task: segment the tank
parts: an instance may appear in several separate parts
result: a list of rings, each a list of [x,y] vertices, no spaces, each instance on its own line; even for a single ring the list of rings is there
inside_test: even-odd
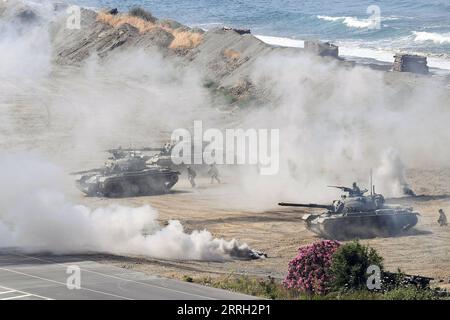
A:
[[[108,150],[112,155],[102,168],[73,173],[80,176],[76,181],[77,188],[89,196],[122,197],[159,194],[167,193],[178,181],[180,173],[169,168],[147,163],[150,157],[143,156],[139,150],[123,149],[116,149]]]
[[[319,214],[306,214],[302,218],[306,223],[307,228],[323,238],[341,240],[347,239],[380,237],[393,236],[398,235],[415,226],[418,222],[419,213],[415,212],[413,208],[397,205],[386,205],[383,195],[375,193],[375,188],[372,188],[370,195],[363,195],[369,190],[361,190],[354,184],[353,188],[337,186],[332,186],[340,189],[347,193],[342,195],[341,199],[333,201],[330,205],[314,204],[290,203],[279,203],[280,206],[315,208],[327,209]]]

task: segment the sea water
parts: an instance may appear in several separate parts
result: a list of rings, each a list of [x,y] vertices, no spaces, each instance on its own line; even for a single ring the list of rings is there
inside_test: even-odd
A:
[[[450,0],[381,0],[377,1],[361,0],[73,0],[72,2],[85,6],[99,8],[116,7],[120,10],[126,10],[136,6],[140,6],[152,12],[155,16],[171,18],[190,26],[195,26],[208,29],[222,25],[252,29],[252,33],[264,41],[277,45],[302,47],[304,39],[313,39],[329,41],[340,45],[340,55],[375,59],[379,61],[392,62],[394,52],[406,52],[427,55],[430,67],[450,69]],[[375,18],[379,23],[374,25]]]

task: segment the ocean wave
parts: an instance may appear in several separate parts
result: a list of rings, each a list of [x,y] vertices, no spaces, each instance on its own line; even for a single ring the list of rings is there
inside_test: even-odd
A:
[[[303,48],[304,46],[304,41],[302,40],[298,40],[289,38],[279,37],[269,36],[259,35],[255,35],[255,37],[268,44],[276,46],[286,47],[290,47]]]
[[[436,43],[434,44],[439,44],[450,43],[450,33],[444,33],[444,34],[428,32],[421,32],[413,31],[414,37],[415,35],[414,41],[419,42],[425,42],[430,41]]]
[[[318,15],[317,18],[322,20],[336,22],[334,21],[338,21],[343,19],[346,17],[336,17],[326,16]]]
[[[332,22],[341,22],[348,27],[357,28],[369,28],[374,26],[376,22],[372,19],[360,19],[353,17],[346,16],[338,17],[337,17],[318,15],[317,18],[321,20]]]

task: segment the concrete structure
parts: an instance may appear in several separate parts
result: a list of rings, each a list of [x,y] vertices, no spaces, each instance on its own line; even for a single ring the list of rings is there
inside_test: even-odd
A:
[[[305,40],[304,42],[304,46],[305,50],[321,56],[329,56],[333,57],[338,58],[339,54],[339,50],[338,46],[335,45],[328,42],[313,41],[309,40]]]
[[[407,54],[396,54],[394,57],[394,64],[392,70],[396,72],[409,72],[421,74],[429,74],[429,69],[427,65],[427,58],[423,56]]]

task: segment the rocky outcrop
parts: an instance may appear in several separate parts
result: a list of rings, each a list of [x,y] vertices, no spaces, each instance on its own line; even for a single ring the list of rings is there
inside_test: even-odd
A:
[[[101,58],[106,57],[110,52],[118,50],[127,50],[132,48],[151,49],[167,49],[174,39],[173,35],[161,28],[156,28],[142,33],[135,27],[126,23],[116,27],[111,26],[98,20],[96,12],[89,10],[82,9],[81,14],[81,18],[82,24],[81,29],[71,29],[60,27],[54,37],[54,52],[55,62],[59,64],[66,65],[78,64],[82,62],[90,56],[94,54]]]

